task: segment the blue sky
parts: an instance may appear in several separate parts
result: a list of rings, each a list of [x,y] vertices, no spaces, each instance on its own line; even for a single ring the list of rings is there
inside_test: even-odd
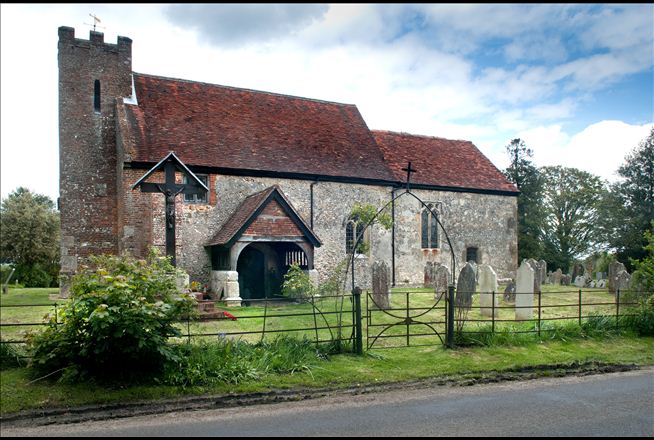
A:
[[[346,4],[264,5],[238,4],[161,5],[95,4],[21,5],[1,4],[1,92],[1,188],[3,197],[20,185],[54,198],[58,197],[57,28],[62,25],[74,27],[78,38],[88,39],[92,12],[100,18],[106,42],[115,43],[118,34],[133,39],[133,69],[137,72],[355,104],[371,129],[382,129],[473,141],[500,170],[509,164],[504,148],[514,137],[521,137],[533,151],[536,165],[560,165],[580,168],[613,182],[626,154],[645,138],[653,124],[654,8],[652,4],[609,5],[563,4],[350,5]]]

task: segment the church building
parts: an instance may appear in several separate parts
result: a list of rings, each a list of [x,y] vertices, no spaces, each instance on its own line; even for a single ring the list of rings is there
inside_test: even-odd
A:
[[[132,72],[132,40],[119,36],[116,44],[105,43],[103,33],[91,31],[89,40],[75,38],[73,27],[58,28],[61,249],[61,269],[64,276],[73,274],[89,255],[106,253],[145,256],[149,248],[172,249],[176,265],[189,273],[191,280],[210,286],[212,293],[236,306],[243,300],[279,295],[282,277],[292,263],[297,263],[318,283],[324,282],[342,261],[355,253],[359,286],[370,285],[370,269],[376,260],[387,263],[395,286],[422,286],[427,263],[449,264],[453,257],[459,269],[468,260],[492,265],[499,277],[514,277],[517,266],[517,189],[471,142],[369,129],[355,105]],[[376,224],[364,232],[364,246],[354,247],[358,226],[351,214],[356,205],[371,205],[379,209],[406,190],[408,162],[415,171],[410,176],[410,188],[431,210],[414,197],[400,197],[388,206],[394,224],[388,229]],[[453,248],[449,247],[435,217],[443,224]]]

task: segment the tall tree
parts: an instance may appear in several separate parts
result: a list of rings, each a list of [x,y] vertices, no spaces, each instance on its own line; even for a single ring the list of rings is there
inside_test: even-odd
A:
[[[609,197],[609,205],[606,214],[610,245],[615,248],[618,259],[630,268],[632,267],[630,259],[641,260],[646,256],[644,232],[652,229],[651,223],[654,218],[654,126],[648,137],[642,141],[626,156],[625,161],[618,169],[618,173],[624,180],[615,184]]]
[[[543,235],[543,224],[542,205],[543,181],[539,171],[533,164],[529,158],[533,156],[533,152],[521,139],[515,138],[505,148],[511,159],[511,165],[503,172],[508,180],[515,184],[521,193],[518,198],[518,259],[529,258],[539,259],[543,251],[542,239]]]
[[[604,189],[604,184],[600,178],[584,171],[574,168],[567,168],[559,166],[541,167],[542,174],[544,181],[544,193],[546,228],[545,239],[545,256],[548,263],[561,268],[567,270],[574,259],[582,256],[590,251],[596,250],[602,239],[597,232],[596,225],[600,216],[599,206]]]
[[[19,280],[29,286],[38,287],[47,287],[51,285],[56,285],[59,269],[59,232],[60,223],[59,214],[55,209],[55,204],[46,196],[32,193],[27,189],[20,187],[3,200],[0,207],[0,258],[5,262],[12,262],[16,268],[14,279]]]

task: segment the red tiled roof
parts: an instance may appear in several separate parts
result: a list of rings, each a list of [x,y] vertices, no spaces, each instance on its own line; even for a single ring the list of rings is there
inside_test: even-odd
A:
[[[356,106],[203,83],[157,77],[134,73],[134,80],[138,106],[124,105],[126,119],[130,125],[127,136],[133,143],[130,160],[140,162],[156,162],[172,150],[186,165],[348,177],[353,176],[370,179],[393,180],[380,151]]]
[[[501,172],[470,142],[384,131],[369,131],[356,106],[190,81],[133,73],[138,105],[123,104],[120,99],[117,106],[118,138],[125,152],[127,162],[157,163],[172,150],[188,166],[335,177],[339,178],[364,179],[393,183],[406,181],[406,173],[400,170],[410,161],[419,171],[412,176],[412,182],[428,185],[466,189],[517,192],[516,187],[505,179]]]
[[[410,161],[417,171],[411,175],[411,183],[439,186],[500,191],[517,192],[517,188],[470,142],[461,140],[451,140],[435,137],[414,135],[394,132],[372,130],[377,143],[383,151],[386,162],[392,171],[396,180],[406,181],[406,171],[402,171]]]
[[[232,242],[238,239],[248,225],[250,225],[256,218],[257,212],[272,200],[277,200],[289,216],[314,246],[319,247],[321,244],[320,240],[305,222],[285,196],[278,185],[273,185],[260,192],[252,194],[245,198],[236,209],[230,218],[226,221],[218,232],[206,244],[206,246],[223,245],[231,245]]]

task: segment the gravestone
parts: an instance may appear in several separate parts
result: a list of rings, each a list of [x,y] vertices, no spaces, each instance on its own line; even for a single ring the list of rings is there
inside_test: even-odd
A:
[[[517,272],[515,300],[515,319],[520,320],[531,319],[533,315],[534,281],[534,271],[531,266],[524,260]]]
[[[561,285],[562,278],[563,274],[562,275],[562,271],[559,267],[559,269],[553,273],[553,284],[557,285]]]
[[[449,269],[445,266],[440,264],[437,266],[435,265],[434,285],[435,297],[436,302],[442,299],[443,295],[447,293],[450,279],[450,274]]]
[[[571,279],[572,281],[576,281],[577,277],[583,275],[584,271],[583,265],[579,263],[575,263],[572,270]]]
[[[541,275],[541,271],[539,262],[534,259],[529,258],[531,259],[526,260],[527,262],[533,270],[534,272],[534,287],[533,292],[537,292],[541,290],[541,278],[540,280]]]
[[[482,264],[478,266],[479,287],[480,297],[480,311],[482,316],[493,316],[493,302],[495,307],[498,307],[498,292],[497,275],[490,265]],[[495,317],[497,317],[499,310],[495,308]]]
[[[604,279],[599,279],[601,280],[597,281],[596,287],[599,288],[605,288],[606,286],[606,280]]]
[[[434,267],[434,263],[432,262],[427,262],[424,269],[424,276],[423,287],[426,288],[431,288],[433,285]]]
[[[618,273],[625,270],[625,266],[621,263],[617,261],[614,261],[609,264],[608,279],[608,285],[609,293],[615,294],[616,290],[615,284]]]
[[[390,306],[390,293],[389,272],[388,267],[385,262],[376,262],[373,263],[372,270],[372,291],[373,289],[372,297],[375,308],[382,309],[388,309]]]
[[[571,276],[567,274],[563,274],[561,277],[561,285],[568,286],[571,284]]]
[[[469,308],[471,307],[473,295],[476,289],[476,275],[472,265],[469,261],[461,271],[458,278],[455,303],[457,307]]]
[[[512,282],[509,282],[504,291],[504,292],[503,296],[505,301],[510,302],[515,302],[516,293],[516,289],[514,281],[510,281]]]
[[[574,282],[575,286],[580,287],[584,287],[585,283],[586,280],[584,276],[577,276]]]
[[[620,293],[621,303],[623,301],[630,288],[631,276],[626,270],[621,270],[615,277],[614,286],[617,292],[619,289]]]
[[[547,265],[546,261],[541,259],[540,261],[539,259],[539,264],[541,272],[541,284],[545,284],[546,283],[547,275]]]

